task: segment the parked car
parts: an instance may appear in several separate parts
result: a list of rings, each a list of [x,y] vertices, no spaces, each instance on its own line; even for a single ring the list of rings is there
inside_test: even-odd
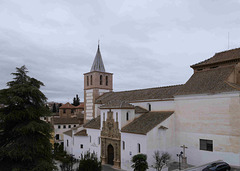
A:
[[[215,162],[217,163],[213,163],[209,165],[205,168],[201,171],[230,171],[231,169],[231,167],[225,162]]]

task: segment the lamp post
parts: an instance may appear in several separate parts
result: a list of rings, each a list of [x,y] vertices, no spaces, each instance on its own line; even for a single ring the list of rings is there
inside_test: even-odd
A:
[[[183,153],[182,150],[179,154],[177,154],[178,159],[179,157],[179,170],[181,170],[181,166],[180,159],[182,157]]]

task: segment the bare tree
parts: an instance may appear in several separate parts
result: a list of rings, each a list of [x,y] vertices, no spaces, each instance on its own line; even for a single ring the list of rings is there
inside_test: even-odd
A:
[[[153,157],[155,160],[155,164],[154,162],[153,169],[154,167],[157,171],[161,171],[163,167],[164,166],[168,163],[171,158],[170,154],[166,152],[163,152],[160,156],[160,152],[159,151],[155,151]]]

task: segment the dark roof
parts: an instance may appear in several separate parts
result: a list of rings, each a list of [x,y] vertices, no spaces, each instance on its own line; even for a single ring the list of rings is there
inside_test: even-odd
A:
[[[183,86],[181,85],[173,85],[175,86],[170,86],[153,88],[143,89],[127,91],[115,92],[111,92],[105,93],[96,100],[96,103],[103,104],[105,104],[111,101],[112,100],[117,100],[121,101],[132,102],[146,100],[155,100],[160,99],[173,98],[173,95]]]
[[[139,106],[135,106],[135,113],[138,114],[147,113],[149,111]]]
[[[79,124],[79,120],[76,118],[53,118],[53,123],[56,124]]]
[[[217,53],[212,57],[208,59],[193,65],[190,67],[194,68],[203,66],[208,65],[216,64],[229,61],[235,61],[235,60],[239,61],[240,59],[240,48],[235,48],[237,49],[232,49],[230,50]]]
[[[64,134],[65,134],[71,137],[72,137],[72,130],[69,130],[63,133]]]
[[[96,129],[100,129],[100,114],[99,116],[91,120],[85,124],[84,123],[83,127],[88,128]]]
[[[151,112],[143,114],[139,117],[135,119],[131,122],[125,126],[121,129],[121,132],[124,132],[138,134],[146,134],[159,124],[165,120],[169,117],[175,112],[173,111],[160,111],[158,112]]]
[[[233,72],[234,68],[233,66],[229,66],[227,67],[221,67],[208,70],[199,72],[195,72],[182,88],[175,94],[178,95],[198,94],[212,94],[224,92],[235,91],[237,90],[227,82],[227,80],[231,73]]]
[[[101,106],[100,109],[132,109],[136,108],[132,105],[124,101],[116,100],[112,100],[107,103]]]
[[[74,134],[76,136],[88,136],[88,135],[85,129],[82,130]]]
[[[90,71],[91,72],[96,71],[105,72],[105,69],[101,55],[99,45],[98,46],[98,47],[96,55]]]

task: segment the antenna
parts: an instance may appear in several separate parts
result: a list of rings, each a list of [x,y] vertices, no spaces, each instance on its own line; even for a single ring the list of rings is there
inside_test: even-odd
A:
[[[229,43],[230,33],[228,31],[228,50],[229,48]]]

